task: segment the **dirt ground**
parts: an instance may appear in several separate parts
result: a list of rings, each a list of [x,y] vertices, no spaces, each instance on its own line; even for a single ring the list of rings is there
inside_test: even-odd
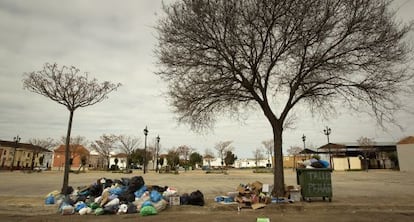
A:
[[[215,203],[214,198],[219,195],[224,195],[230,191],[234,191],[240,183],[244,184],[258,181],[271,184],[273,180],[273,175],[265,173],[255,174],[250,170],[240,170],[234,169],[229,171],[227,175],[221,174],[207,174],[200,170],[181,172],[177,175],[171,174],[157,174],[153,172],[142,175],[142,171],[137,171],[131,174],[125,174],[102,172],[90,172],[78,174],[70,174],[70,185],[74,188],[91,184],[101,177],[116,179],[138,175],[143,176],[146,184],[175,187],[181,193],[189,193],[198,189],[203,192],[207,204],[203,207],[191,206],[173,206],[154,216],[143,217],[138,214],[97,216],[91,215],[82,216],[78,215],[62,216],[57,213],[57,205],[45,206],[44,201],[45,195],[54,190],[60,190],[63,178],[63,173],[58,171],[35,173],[10,172],[6,171],[0,172],[0,221],[75,221],[98,221],[102,222],[118,220],[125,221],[192,221],[196,222],[229,221],[255,221],[259,217],[270,218],[271,221],[321,221],[334,220],[335,222],[346,221],[413,221],[414,215],[414,173],[383,170],[377,170],[350,172],[336,172],[332,174],[333,197],[332,202],[324,201],[319,197],[309,202],[300,202],[281,204],[269,204],[265,208],[256,210],[247,209],[237,210],[237,205],[226,205]],[[291,170],[285,170],[285,184],[290,185],[296,184],[296,173]]]

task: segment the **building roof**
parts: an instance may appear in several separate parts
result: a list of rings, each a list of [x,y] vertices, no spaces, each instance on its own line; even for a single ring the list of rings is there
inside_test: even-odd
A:
[[[70,145],[70,152],[82,154],[86,154],[88,155],[90,154],[89,150],[87,150],[84,146],[80,145]],[[65,152],[65,147],[67,146],[63,145],[61,145],[56,149],[55,148],[54,152]]]
[[[129,156],[127,154],[123,153],[120,153],[113,155],[110,157],[121,158],[126,158]]]
[[[414,144],[414,136],[410,136],[406,137],[399,141],[397,144]]]
[[[17,143],[13,141],[8,141],[0,140],[0,145],[5,147],[22,148],[29,150],[33,150],[37,152],[53,152],[49,150],[39,146],[31,144],[25,143]]]
[[[322,146],[317,149],[320,150],[335,149],[354,148],[358,148],[362,146],[359,143],[355,142],[346,142],[344,143],[329,143]],[[372,147],[395,147],[397,143],[393,142],[374,142],[372,145]]]

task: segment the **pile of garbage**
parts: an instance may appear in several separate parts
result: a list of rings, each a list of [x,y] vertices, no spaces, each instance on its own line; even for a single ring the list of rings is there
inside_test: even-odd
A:
[[[239,184],[235,191],[228,192],[226,196],[219,196],[215,197],[215,201],[222,204],[238,204],[238,210],[243,208],[260,209],[271,203],[292,203],[296,201],[301,201],[297,197],[300,191],[300,187],[296,186],[288,186],[284,189],[287,191],[283,197],[271,197],[271,191],[273,186],[269,184],[264,184],[258,181],[254,181],[254,182],[246,184]]]
[[[154,215],[166,209],[170,205],[184,205],[184,204],[204,206],[204,197],[201,191],[197,190],[189,194],[185,193],[180,196],[177,190],[173,187],[153,185],[146,185],[142,176],[135,176],[131,178],[123,178],[114,180],[105,178],[101,178],[89,186],[81,187],[75,190],[70,186],[61,192],[55,191],[48,194],[45,201],[46,204],[57,204],[59,213],[63,215],[76,214],[82,215],[89,214],[101,215],[104,214],[122,214],[139,213],[143,216]]]

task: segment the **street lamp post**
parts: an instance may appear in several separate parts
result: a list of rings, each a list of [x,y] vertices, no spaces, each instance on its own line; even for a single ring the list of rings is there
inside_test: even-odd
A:
[[[324,133],[327,137],[328,147],[329,157],[330,167],[333,168],[332,163],[331,149],[330,146],[329,136],[331,133],[331,127],[330,129],[327,125],[326,127],[323,131]]]
[[[145,136],[144,151],[144,156],[143,161],[144,159],[143,168],[143,172],[145,175],[147,168],[146,164],[147,158],[147,138],[148,132],[147,125],[143,131]]]
[[[16,153],[17,151],[19,141],[20,143],[21,138],[17,135],[17,136],[13,138],[13,139],[15,143],[14,152],[13,151],[13,156],[11,164],[11,171],[13,171],[13,167]]]
[[[159,145],[160,139],[159,134],[156,138],[157,143],[156,158],[156,171],[158,174],[159,168]]]
[[[302,139],[303,143],[303,148],[305,151],[306,146],[305,145],[306,137],[303,133]]]

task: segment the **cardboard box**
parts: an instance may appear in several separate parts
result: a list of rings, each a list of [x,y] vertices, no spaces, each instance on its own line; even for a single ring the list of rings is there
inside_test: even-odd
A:
[[[169,199],[169,205],[171,206],[175,206],[180,205],[180,196],[170,196]]]

